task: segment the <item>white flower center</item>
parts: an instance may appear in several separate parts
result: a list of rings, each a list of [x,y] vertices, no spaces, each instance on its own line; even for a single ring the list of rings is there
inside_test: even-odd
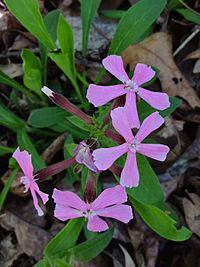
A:
[[[86,212],[81,212],[82,215],[86,218],[91,218],[95,216],[96,214],[96,213],[88,208]]]
[[[127,88],[132,91],[137,92],[138,90],[138,86],[136,82],[131,80],[127,80],[129,81],[125,81],[124,84],[125,84],[125,88]]]
[[[139,142],[135,141],[134,141],[129,145],[129,149],[133,152],[136,152],[138,150],[139,146]]]

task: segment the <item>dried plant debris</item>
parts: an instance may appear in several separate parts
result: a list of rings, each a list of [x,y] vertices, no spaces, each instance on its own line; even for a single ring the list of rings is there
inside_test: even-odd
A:
[[[138,44],[133,44],[126,49],[122,54],[125,64],[125,66],[129,65],[131,70],[134,68],[137,62],[145,63],[160,69],[160,73],[158,77],[160,79],[162,87],[162,91],[166,93],[170,96],[178,96],[185,100],[192,107],[200,107],[200,100],[193,88],[189,84],[180,71],[176,65],[173,58],[172,51],[172,37],[164,32],[158,32],[145,39],[145,40]]]

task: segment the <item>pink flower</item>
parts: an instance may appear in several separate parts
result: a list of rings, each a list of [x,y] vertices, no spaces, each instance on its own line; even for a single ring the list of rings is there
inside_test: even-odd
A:
[[[96,166],[95,166],[93,157],[90,151],[90,146],[84,141],[82,141],[77,147],[74,151],[73,153],[75,154],[75,158],[78,163],[86,165],[89,169],[97,173],[99,173],[99,171]]]
[[[39,216],[41,216],[44,214],[42,210],[39,206],[38,204],[38,200],[35,192],[39,193],[38,194],[41,198],[44,204],[48,201],[48,194],[46,194],[40,191],[38,186],[34,179],[33,172],[33,167],[31,161],[31,155],[29,155],[27,151],[24,151],[20,152],[19,148],[19,146],[13,154],[13,157],[16,159],[22,170],[25,176],[21,177],[21,180],[20,180],[25,186],[25,188],[24,193],[25,193],[30,189],[31,194],[33,198],[34,205],[37,211]]]
[[[107,71],[108,71],[123,83],[119,85],[107,86],[98,86],[94,84],[90,84],[87,93],[87,97],[89,101],[96,107],[103,105],[113,99],[119,96],[126,94],[126,99],[125,106],[127,113],[133,115],[128,117],[129,123],[132,128],[137,127],[135,128],[140,128],[140,122],[138,116],[136,105],[136,93],[147,102],[155,109],[164,110],[170,106],[169,98],[167,94],[158,92],[153,92],[145,89],[139,86],[149,81],[154,77],[155,73],[151,68],[144,64],[140,63],[136,65],[133,77],[130,80],[123,67],[123,62],[121,56],[114,55],[110,55],[103,60],[103,65]]]
[[[132,210],[130,206],[122,204],[127,201],[127,195],[124,187],[119,185],[112,188],[107,189],[102,192],[95,201],[89,204],[80,199],[76,194],[69,191],[64,192],[54,189],[53,196],[52,196],[56,204],[54,215],[58,219],[63,221],[74,218],[83,217],[88,219],[87,229],[91,231],[98,232],[104,231],[108,229],[107,223],[98,216],[113,218],[123,222],[128,223],[133,217]]]
[[[120,185],[128,187],[134,187],[138,186],[139,182],[139,174],[136,159],[136,152],[140,153],[151,158],[161,161],[164,161],[169,150],[168,146],[159,144],[146,144],[141,143],[150,133],[158,128],[163,124],[164,120],[159,114],[158,112],[155,112],[145,119],[142,124],[135,137],[133,136],[131,128],[129,124],[126,111],[122,106],[111,111],[112,123],[114,127],[124,138],[126,142],[118,146],[109,148],[101,148],[94,151],[93,153],[95,164],[99,170],[105,170],[109,168],[114,162],[114,161],[127,152],[127,157],[125,165],[122,171],[121,176]]]

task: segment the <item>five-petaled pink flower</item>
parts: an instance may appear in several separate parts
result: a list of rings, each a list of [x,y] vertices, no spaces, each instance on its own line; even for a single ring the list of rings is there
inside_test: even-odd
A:
[[[170,106],[169,98],[167,94],[158,92],[153,92],[145,89],[139,86],[149,81],[154,77],[155,73],[151,68],[144,64],[140,63],[136,65],[133,77],[130,79],[125,71],[123,66],[123,62],[121,56],[114,55],[110,55],[104,59],[102,63],[106,70],[108,71],[121,81],[124,84],[109,86],[98,86],[91,83],[88,89],[87,94],[88,100],[96,107],[103,105],[113,99],[119,96],[126,94],[126,98],[125,107],[128,114],[132,114],[128,118],[131,128],[139,128],[140,126],[136,104],[136,93],[147,102],[154,108],[160,110],[164,110]]]
[[[123,222],[128,223],[133,217],[131,206],[122,204],[127,201],[127,195],[124,187],[119,185],[105,190],[98,196],[98,198],[91,203],[86,203],[82,200],[74,193],[67,191],[63,192],[56,189],[54,189],[53,198],[56,204],[54,215],[57,218],[63,221],[74,218],[83,217],[88,218],[88,222],[87,227],[89,231],[99,232],[107,230],[108,226],[106,222],[98,216],[113,218]]]
[[[13,157],[16,159],[22,170],[25,176],[21,177],[21,180],[20,180],[25,186],[25,188],[24,193],[25,193],[30,189],[31,194],[33,198],[34,205],[37,211],[39,216],[41,216],[44,214],[42,210],[39,206],[38,204],[38,200],[35,192],[39,193],[38,194],[41,198],[44,204],[48,201],[48,194],[46,194],[40,191],[38,186],[34,179],[33,172],[33,168],[31,160],[31,155],[29,155],[27,151],[24,151],[20,152],[19,148],[19,146],[13,154]]]
[[[90,147],[89,146],[85,141],[81,141],[79,145],[76,148],[73,153],[75,154],[75,158],[78,163],[86,165],[89,169],[97,173],[99,173],[99,171],[96,166],[95,166],[93,157],[90,151]]]
[[[168,146],[159,144],[151,144],[141,143],[150,133],[158,128],[163,124],[164,120],[159,114],[158,112],[155,112],[145,119],[142,124],[135,137],[133,136],[131,128],[127,117],[127,113],[124,107],[119,107],[111,111],[112,122],[113,126],[124,138],[127,141],[121,145],[114,147],[108,148],[104,148],[96,149],[93,153],[95,164],[99,170],[105,170],[109,168],[114,162],[117,159],[125,153],[128,152],[126,162],[121,174],[120,185],[128,187],[134,187],[138,186],[139,182],[139,174],[136,159],[136,152],[140,153],[144,155],[160,161],[164,161],[169,150]],[[132,117],[132,114],[128,115]]]

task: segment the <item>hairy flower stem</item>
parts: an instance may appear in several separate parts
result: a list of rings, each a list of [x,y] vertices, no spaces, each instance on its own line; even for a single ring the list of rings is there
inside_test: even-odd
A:
[[[104,132],[104,135],[108,138],[109,138],[119,144],[119,145],[125,143],[125,139],[119,134],[116,132],[111,131],[110,129],[106,129]]]
[[[76,162],[75,157],[72,157],[72,158],[62,161],[47,167],[40,170],[35,173],[34,174],[34,179],[38,179],[36,180],[41,181],[51,176],[61,172],[62,171],[73,164],[77,163]]]
[[[47,87],[43,87],[42,90],[55,104],[59,106],[68,111],[74,115],[78,117],[82,120],[88,125],[92,124],[93,123],[91,118],[85,113],[78,108],[67,99],[63,96],[60,94],[54,92]]]

